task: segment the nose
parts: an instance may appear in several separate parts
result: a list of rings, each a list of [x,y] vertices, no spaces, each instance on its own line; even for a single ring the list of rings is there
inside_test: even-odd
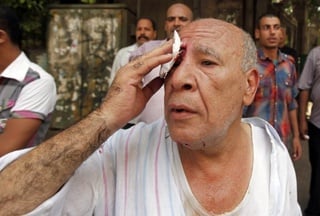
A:
[[[180,26],[181,24],[180,25],[180,20],[177,16],[174,21],[174,26]]]
[[[167,81],[167,85],[168,85],[173,89],[177,91],[193,91],[196,87],[195,77],[193,73],[194,73],[195,69],[190,63],[186,63],[186,60],[184,60],[174,69],[170,73]]]
[[[270,33],[274,34],[276,32],[276,28],[275,27],[271,27],[270,29]]]

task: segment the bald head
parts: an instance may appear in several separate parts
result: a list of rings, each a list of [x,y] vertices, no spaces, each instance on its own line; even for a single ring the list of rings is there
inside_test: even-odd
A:
[[[189,23],[193,20],[193,13],[191,9],[186,5],[181,3],[177,3],[172,5],[168,8],[166,13],[165,30],[167,38],[172,38],[174,30],[180,31],[182,27],[183,27]]]
[[[208,41],[208,47],[205,49],[209,50],[210,44],[214,44],[215,49],[223,51],[225,57],[234,59],[234,61],[237,56],[242,70],[246,71],[252,68],[255,68],[256,62],[256,47],[250,35],[238,27],[230,23],[216,19],[209,18],[205,19],[200,19],[192,22],[188,25],[179,33],[182,38],[194,38],[192,39],[195,43],[199,43],[196,41]],[[222,55],[216,50],[215,53],[218,56]]]

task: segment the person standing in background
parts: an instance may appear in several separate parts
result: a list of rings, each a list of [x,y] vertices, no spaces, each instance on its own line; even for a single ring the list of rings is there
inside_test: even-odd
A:
[[[309,159],[311,167],[311,180],[309,192],[309,201],[307,207],[305,211],[305,215],[308,216],[320,215],[320,46],[319,46],[312,49],[309,53],[306,60],[303,70],[299,79],[298,86],[300,90],[299,99],[299,126],[301,138],[308,141],[309,145]],[[306,115],[309,99],[312,103],[311,115],[308,121]]]
[[[111,84],[116,72],[123,66],[129,62],[129,58],[132,52],[135,50],[144,43],[151,40],[155,40],[157,36],[157,29],[155,21],[150,18],[146,18],[142,17],[141,19],[140,17],[136,23],[135,40],[137,41],[133,44],[129,46],[120,49],[117,53],[114,59],[111,71],[109,84],[110,83]]]
[[[178,32],[185,26],[190,23],[193,19],[193,13],[191,9],[187,5],[180,3],[174,3],[167,9],[166,13],[166,17],[164,25],[164,29],[166,33],[166,38],[162,40],[156,40],[150,41],[144,44],[132,53],[130,59],[136,58],[150,51],[159,46],[169,39],[173,37],[174,30]],[[150,123],[158,119],[163,116],[164,110],[164,105],[163,101],[164,95],[164,91],[163,86],[148,102],[143,112],[136,118],[130,121],[130,125],[135,123],[142,122]],[[159,76],[160,66],[158,66],[145,76],[143,81],[145,84],[149,82],[155,78]]]
[[[279,46],[280,51],[285,54],[289,55],[293,57],[295,66],[296,66],[297,76],[299,77],[298,65],[299,63],[299,57],[297,51],[293,48],[289,46],[288,45],[288,41],[287,28],[285,26],[281,26],[281,30]]]
[[[297,117],[297,103],[295,99],[298,93],[297,85],[296,68],[293,62],[292,57],[282,53],[278,48],[281,32],[281,25],[279,17],[271,13],[267,13],[259,16],[255,32],[255,36],[259,43],[260,47],[257,52],[258,58],[258,62],[257,66],[260,78],[260,84],[252,104],[247,107],[244,112],[244,116],[247,117],[258,116],[268,121],[276,129],[285,145],[286,145],[294,161],[300,159],[302,153],[302,149],[300,141]]]
[[[1,6],[0,9],[0,97],[0,156],[15,150],[39,144],[43,140],[50,125],[51,115],[54,110],[56,99],[56,86],[53,77],[45,71],[38,65],[30,61],[21,48],[21,32],[19,20],[14,11],[10,7]]]
[[[293,48],[289,46],[288,47],[287,38],[288,40],[287,32],[287,28],[283,26],[281,26],[281,30],[279,46],[280,51],[285,54],[292,56],[294,59],[296,65],[298,61],[298,55],[297,51]]]

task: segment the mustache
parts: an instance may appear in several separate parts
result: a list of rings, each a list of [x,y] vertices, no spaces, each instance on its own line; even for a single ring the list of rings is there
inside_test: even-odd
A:
[[[144,35],[140,35],[138,38],[138,39],[142,39],[142,38],[146,40],[150,40],[148,39],[150,38]]]

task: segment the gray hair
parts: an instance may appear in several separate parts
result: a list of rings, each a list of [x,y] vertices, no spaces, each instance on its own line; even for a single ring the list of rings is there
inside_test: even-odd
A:
[[[246,72],[251,69],[256,67],[257,59],[257,50],[254,42],[251,36],[247,32],[243,31],[243,56],[241,64],[241,70],[242,68],[243,72]]]

